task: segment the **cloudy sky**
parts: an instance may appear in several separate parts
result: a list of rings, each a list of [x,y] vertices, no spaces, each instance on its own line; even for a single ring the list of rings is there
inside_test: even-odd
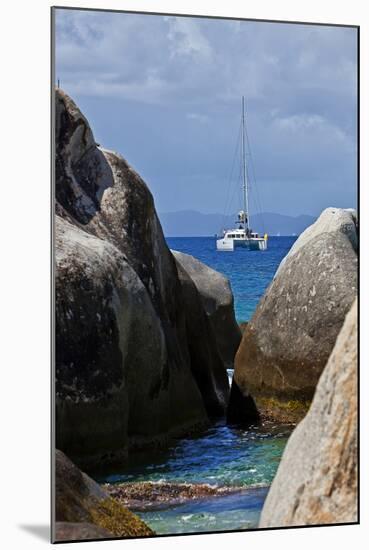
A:
[[[89,120],[97,141],[107,148],[119,151],[144,178],[153,192],[158,212],[166,212],[190,209],[206,213],[224,212],[240,122],[241,98],[245,94],[247,105],[247,126],[254,170],[250,172],[254,210],[261,210],[293,215],[306,214],[316,215],[327,206],[356,207],[356,131],[357,89],[356,72],[356,29],[301,25],[79,11],[57,9],[56,14],[56,75],[63,89],[72,96]],[[231,185],[235,190],[229,209],[238,210],[239,185],[236,177]]]

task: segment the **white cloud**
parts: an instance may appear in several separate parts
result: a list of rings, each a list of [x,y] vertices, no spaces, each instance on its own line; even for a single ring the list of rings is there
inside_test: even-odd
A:
[[[272,124],[279,130],[290,134],[295,139],[299,137],[305,140],[327,139],[332,143],[339,143],[351,150],[354,150],[355,146],[354,140],[350,135],[346,133],[338,126],[321,116],[302,113],[301,114],[278,118],[274,119]]]
[[[193,120],[202,123],[206,123],[209,121],[209,117],[205,115],[197,113],[187,113],[186,117],[191,120]]]
[[[298,132],[302,130],[320,129],[325,126],[326,122],[322,116],[316,115],[311,115],[301,114],[287,117],[277,118],[274,123],[281,129],[285,130],[289,130],[294,132]]]
[[[170,29],[168,33],[168,37],[171,43],[171,58],[183,55],[190,55],[196,62],[203,61],[207,62],[211,60],[213,52],[210,43],[202,32],[197,20],[195,19],[174,17],[167,19],[170,25]]]
[[[233,153],[231,131],[237,132],[241,96],[246,95],[248,125],[257,175],[266,181],[290,179],[297,182],[306,179],[354,182],[356,172],[356,33],[351,29],[219,20],[213,20],[65,10],[57,10],[56,55],[56,74],[65,90],[77,99],[86,97],[115,98],[129,103],[129,109],[141,109],[141,105],[160,107],[160,117],[164,112],[179,113],[189,121],[184,132],[176,135],[176,147],[171,157],[184,150],[177,144],[193,144],[192,157],[198,155],[198,164],[190,169],[203,175],[207,169],[204,157],[211,150],[210,171],[215,169],[214,160],[228,162]],[[164,149],[170,151],[174,139],[167,139]],[[160,175],[165,164],[160,162]],[[169,123],[168,136],[173,128]],[[163,129],[168,121],[162,120]],[[215,179],[212,171],[209,180]]]
[[[209,102],[217,100],[231,101],[245,94],[249,100],[264,101],[266,107],[283,109],[291,94],[315,90],[318,95],[335,94],[354,96],[356,79],[355,34],[349,29],[310,27],[289,25],[138,15],[119,13],[80,12],[72,10],[58,10],[56,42],[57,74],[71,89],[87,95],[106,95],[131,98],[136,93],[140,101],[155,102]]]

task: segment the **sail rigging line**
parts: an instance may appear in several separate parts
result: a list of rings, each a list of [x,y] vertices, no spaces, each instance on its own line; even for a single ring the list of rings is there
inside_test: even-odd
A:
[[[247,235],[250,228],[250,224],[248,188],[247,171],[246,164],[245,129],[245,113],[244,102],[245,104],[244,96],[242,96],[242,164],[243,186],[243,208],[244,212],[243,216],[244,220],[244,227]]]
[[[229,205],[231,209],[235,197],[238,191],[239,195],[239,197],[242,201],[242,196],[241,194],[242,186],[238,184],[242,182],[242,164],[240,161],[238,168],[238,174],[236,179],[235,177],[236,185],[233,186],[233,191],[230,200]],[[240,201],[241,200],[236,201],[239,203]]]
[[[254,206],[253,211],[259,213],[260,221],[262,228],[264,235],[265,233],[265,229],[264,220],[262,215],[262,211],[261,202],[259,197],[258,188],[256,184],[255,171],[252,167],[253,177],[251,177],[250,168],[250,161],[247,166],[248,173],[249,189],[254,189],[257,191],[252,194],[250,193],[251,201]],[[253,162],[252,165],[253,167]]]
[[[241,122],[240,123],[240,124],[237,137],[235,150],[234,151],[233,157],[230,174],[229,176],[227,197],[223,214],[223,218],[228,212],[228,210],[230,203],[230,194],[234,171],[236,162],[235,162],[238,155],[238,152],[240,144]]]
[[[239,191],[240,193],[241,188],[238,184],[238,183],[242,181],[242,165],[240,162],[239,167],[238,175],[236,181],[237,184],[233,187],[233,191],[231,196],[229,205],[231,206],[233,203],[233,201],[237,191]]]
[[[220,229],[220,234],[224,228],[224,225],[229,206],[230,206],[234,196],[234,192],[230,200],[231,183],[232,185],[233,174],[235,166],[235,162],[238,155],[238,150],[239,150],[241,134],[242,121],[241,119],[239,126],[237,137],[235,151],[234,149],[233,159],[229,176],[228,181],[227,193],[225,205],[223,210],[222,221],[222,226]]]
[[[254,186],[256,193],[254,193],[256,205],[259,211],[260,215],[261,223],[263,231],[264,235],[265,233],[265,226],[264,221],[262,204],[260,196],[258,187],[256,182],[256,178],[253,160],[252,159],[251,153],[250,152],[251,165],[253,174]]]
[[[238,185],[242,182],[243,182],[243,167],[242,162],[241,160],[239,167],[239,171],[238,175],[237,180],[236,179],[237,184],[234,189],[235,189],[235,191],[238,190],[239,196],[238,204],[242,204],[242,202],[243,196],[242,198],[243,191],[243,187],[242,185]],[[235,193],[234,191],[233,197],[234,197]]]
[[[246,125],[245,126],[245,132],[247,143],[247,148],[249,152],[250,163],[247,164],[251,166],[251,168],[253,175],[254,184],[254,188],[256,191],[256,198],[259,204],[259,209],[262,227],[263,227],[263,232],[265,235],[265,228],[264,221],[262,213],[262,203],[259,194],[258,187],[256,183],[256,178],[254,164],[248,133]]]

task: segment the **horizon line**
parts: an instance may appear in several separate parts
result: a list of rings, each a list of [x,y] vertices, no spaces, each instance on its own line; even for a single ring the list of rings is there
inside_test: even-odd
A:
[[[210,235],[164,235],[165,238],[214,238],[219,238],[216,234]],[[282,234],[284,235],[278,234],[268,234],[268,237],[296,237],[302,234],[300,233],[297,233],[293,234]]]
[[[170,214],[187,213],[191,213],[200,214],[206,216],[217,215],[226,217],[227,216],[231,216],[235,214],[235,213],[224,214],[220,212],[203,212],[199,210],[194,210],[189,208],[187,209],[172,211],[157,211],[159,216],[162,214]],[[303,213],[295,215],[291,214],[285,214],[277,212],[267,211],[259,212],[253,214],[252,216],[271,214],[275,215],[291,217],[295,218],[301,216],[318,217],[319,214],[309,214]]]

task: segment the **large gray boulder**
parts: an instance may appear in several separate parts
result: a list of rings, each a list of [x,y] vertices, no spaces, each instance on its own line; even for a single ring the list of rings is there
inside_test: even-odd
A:
[[[112,243],[123,253],[146,287],[156,310],[169,325],[173,325],[181,315],[178,311],[177,297],[180,286],[176,273],[175,262],[166,244],[156,212],[152,195],[142,178],[133,170],[120,154],[96,146],[89,124],[73,101],[62,90],[56,90],[56,210],[59,215],[82,227],[86,231]]]
[[[357,390],[357,306],[355,301],[338,336],[335,346],[321,377],[309,412],[293,432],[288,442],[276,475],[266,500],[260,520],[260,527],[274,527],[356,522],[358,501],[357,488],[357,411],[358,405]]]
[[[86,539],[99,538],[151,536],[155,534],[141,519],[115,500],[93,480],[83,472],[60,450],[56,450],[54,466],[55,476],[55,497],[53,519],[53,541],[82,540]]]
[[[202,300],[195,283],[175,254],[177,265],[178,276],[181,283],[184,302],[184,308],[186,320],[186,329],[190,355],[191,370],[201,392],[207,410],[210,416],[220,416],[225,414],[229,395],[229,382],[225,363],[218,350],[216,334],[207,314],[204,309]]]
[[[176,262],[166,244],[151,194],[145,183],[119,154],[100,148],[95,142],[89,124],[73,101],[60,89],[56,93],[56,328],[56,436],[58,446],[82,466],[89,467],[122,459],[130,448],[160,443],[168,437],[183,435],[208,423],[210,414],[224,410],[229,388],[221,382],[222,377],[217,346],[209,333],[209,340],[195,342],[190,333],[184,297],[184,287],[179,279]]]
[[[234,366],[234,358],[241,340],[241,331],[235,319],[233,294],[230,285],[229,281],[226,277],[190,255],[172,250],[172,252],[177,262],[187,273],[194,283],[198,292],[214,333],[219,353],[226,367],[231,370]]]
[[[168,365],[168,354],[162,322],[154,308],[146,287],[115,245],[88,233],[57,216],[56,223],[56,423],[56,442],[58,447],[66,450],[78,463],[93,467],[100,460],[118,459],[124,457],[129,445],[137,445],[167,436],[169,432],[177,435],[204,421],[206,413],[199,389],[191,373],[190,365],[183,361],[172,368]]]
[[[245,396],[245,409],[249,406],[250,394],[256,402],[257,407],[262,414],[284,421],[298,421],[304,416],[312,399],[318,380],[331,352],[346,315],[357,293],[357,220],[353,211],[333,208],[324,211],[315,223],[301,235],[283,261],[243,334],[242,341],[236,356],[233,382],[237,387],[237,391],[231,391],[230,406],[233,421],[246,420],[239,395]],[[239,416],[233,405],[232,394],[238,395]]]

